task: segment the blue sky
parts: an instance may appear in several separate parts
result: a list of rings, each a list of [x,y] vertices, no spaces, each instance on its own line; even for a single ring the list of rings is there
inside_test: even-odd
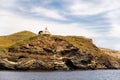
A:
[[[100,47],[109,48],[113,49],[120,50],[120,5],[120,0],[0,0],[0,35],[5,35],[20,31],[26,30],[31,31],[36,33],[40,30],[44,29],[45,27],[49,27],[48,28],[52,34],[65,35],[70,35],[85,36],[89,38],[92,38],[95,44]]]

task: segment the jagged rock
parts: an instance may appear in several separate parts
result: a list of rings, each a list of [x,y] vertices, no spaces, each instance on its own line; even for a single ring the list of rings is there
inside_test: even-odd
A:
[[[23,70],[51,70],[70,70],[85,69],[83,70],[92,69],[120,69],[120,58],[114,57],[110,55],[111,53],[110,54],[102,49],[102,51],[93,44],[91,39],[89,39],[81,37],[82,38],[76,37],[64,37],[60,38],[55,36],[50,36],[40,35],[36,37],[29,41],[20,43],[10,47],[8,49],[7,55],[4,57],[1,56],[0,59],[0,69]]]

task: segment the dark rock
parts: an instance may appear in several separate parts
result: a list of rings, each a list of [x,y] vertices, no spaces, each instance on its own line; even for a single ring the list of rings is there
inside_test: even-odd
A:
[[[53,53],[53,50],[49,48],[44,48],[42,49],[49,53]]]
[[[76,47],[76,46],[72,44],[76,42],[70,43],[68,43],[70,42],[56,37],[39,35],[41,37],[38,37],[30,42],[22,43],[15,46],[11,46],[8,50],[6,57],[2,58],[1,56],[0,59],[0,69],[23,70],[50,70],[48,71],[55,70],[75,70],[79,69],[83,70],[94,69],[119,69],[120,67],[120,60],[103,53],[99,53],[95,52],[100,50],[93,44],[91,39],[86,39],[82,38],[80,43],[77,42],[76,45],[80,47]],[[75,38],[76,39],[75,41],[79,41],[78,37],[77,39]],[[74,40],[74,38],[72,36],[73,42]],[[83,41],[86,40],[86,42]],[[85,48],[86,50],[83,49]],[[93,49],[88,49],[91,48]],[[15,55],[10,55],[13,54]],[[87,44],[88,43],[90,44]],[[87,47],[88,46],[90,47]],[[90,50],[92,51],[89,51]]]
[[[77,66],[73,64],[73,62],[69,59],[67,59],[66,58],[65,63],[69,68],[69,70],[74,70],[79,69]]]

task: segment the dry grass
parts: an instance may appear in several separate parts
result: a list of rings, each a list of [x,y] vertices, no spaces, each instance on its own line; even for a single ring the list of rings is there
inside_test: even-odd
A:
[[[99,47],[98,49],[94,44],[93,45],[92,39],[89,39],[82,36],[55,36],[57,37],[67,41],[74,46],[80,49],[81,51],[89,53],[100,53]]]
[[[37,35],[33,33],[28,31],[24,31],[16,33],[10,35],[4,36],[0,36],[0,54],[4,52],[2,51],[5,51],[5,49],[17,43],[18,42],[22,41],[31,37],[35,36]]]
[[[31,37],[35,36],[37,35],[31,32],[26,31],[22,31],[22,32],[15,33],[7,36],[0,36],[0,47],[8,47],[16,43],[17,42],[27,39]]]
[[[110,49],[100,48],[103,53],[114,57],[117,58],[119,58],[120,60],[120,51],[112,50]]]

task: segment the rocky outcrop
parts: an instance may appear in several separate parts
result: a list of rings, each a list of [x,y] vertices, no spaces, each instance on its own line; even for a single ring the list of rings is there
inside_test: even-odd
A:
[[[80,69],[78,70],[99,69],[119,69],[120,67],[120,63],[119,58],[106,54],[105,51],[103,51],[98,48],[93,44],[91,39],[79,38],[76,39],[76,37],[69,38],[68,40],[72,39],[74,41],[76,40],[77,42],[72,42],[66,40],[66,39],[55,37],[57,36],[44,35],[46,36],[40,35],[39,36],[31,38],[29,39],[31,40],[26,40],[10,47],[8,48],[8,52],[3,56],[0,57],[0,69],[17,70],[42,70],[46,71],[61,70],[75,70]],[[76,44],[73,44],[74,43]]]
[[[9,57],[0,59],[0,69],[4,69],[19,70],[37,70],[35,69],[40,70],[69,70],[84,69],[94,69],[95,65],[93,64],[92,59],[91,57],[85,59],[85,58],[80,59],[80,57],[74,57],[76,56],[72,57],[72,56],[70,57],[57,55],[59,56],[55,55],[53,56],[49,56],[49,58],[40,59],[30,58],[31,57],[27,58],[21,58],[15,57],[17,58],[10,56]],[[11,60],[14,59],[16,60]],[[13,59],[10,59],[11,58]]]

